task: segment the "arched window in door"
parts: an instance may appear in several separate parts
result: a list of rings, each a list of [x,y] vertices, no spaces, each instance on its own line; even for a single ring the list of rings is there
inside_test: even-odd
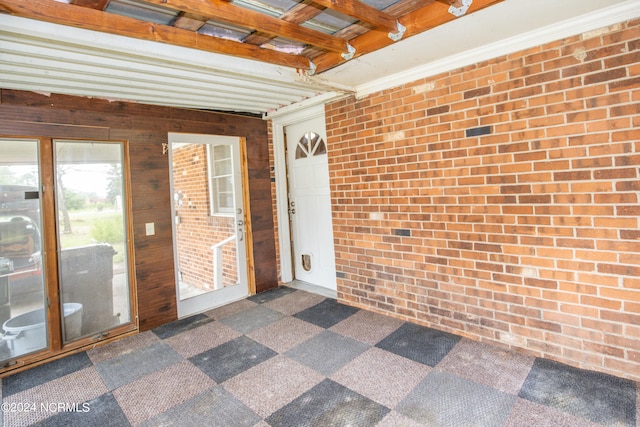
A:
[[[306,132],[303,136],[297,143],[295,159],[300,159],[323,154],[327,153],[325,141],[315,132]]]

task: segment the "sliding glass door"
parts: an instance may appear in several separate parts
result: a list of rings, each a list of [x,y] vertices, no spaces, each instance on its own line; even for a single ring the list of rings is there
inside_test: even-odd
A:
[[[42,260],[42,218],[39,146],[39,139],[0,139],[0,323],[3,335],[0,341],[0,362],[48,348],[48,329],[47,324],[44,264]]]
[[[58,263],[62,308],[64,319],[62,330],[65,343],[87,336],[99,338],[112,328],[131,321],[130,289],[128,272],[126,210],[124,204],[123,143],[90,141],[54,140],[54,154],[57,191],[56,196],[56,208],[58,251]]]
[[[130,271],[130,254],[126,164],[126,142],[117,142],[15,138],[0,138],[0,328],[0,368],[14,365],[20,360],[36,361],[58,354],[63,351],[98,341],[112,333],[125,333],[136,329]]]

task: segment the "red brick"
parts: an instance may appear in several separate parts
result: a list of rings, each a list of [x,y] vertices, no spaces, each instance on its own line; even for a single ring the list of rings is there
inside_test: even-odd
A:
[[[614,274],[624,276],[633,276],[637,277],[640,276],[640,267],[636,266],[624,265],[614,264],[602,263],[598,265],[598,271],[602,273],[610,274]]]
[[[356,101],[354,97],[331,104],[326,108],[336,262],[345,277],[339,279],[339,298],[388,314],[478,339],[495,339],[526,348],[526,352],[625,376],[639,368],[640,348],[619,337],[640,335],[640,233],[638,229],[640,182],[640,116],[639,65],[632,47],[640,50],[640,19],[585,40],[575,36],[384,91]],[[492,126],[492,134],[476,138],[465,138],[465,128]],[[573,56],[576,48],[585,48],[588,55],[584,64]],[[413,89],[430,81],[436,89],[419,94]],[[412,237],[391,235],[394,229],[408,230]],[[400,140],[389,139],[399,131],[405,132]],[[373,213],[383,215],[372,221]]]
[[[596,83],[606,82],[607,81],[621,79],[627,77],[627,73],[626,68],[615,68],[617,69],[612,69],[599,73],[589,75],[584,77],[584,84],[589,85]]]

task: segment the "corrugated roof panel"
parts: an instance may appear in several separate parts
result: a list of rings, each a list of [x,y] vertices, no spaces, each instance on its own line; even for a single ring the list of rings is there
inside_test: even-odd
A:
[[[298,1],[290,0],[234,0],[230,2],[235,5],[263,13],[274,17],[278,17],[299,3]]]
[[[178,15],[177,11],[153,5],[132,0],[111,0],[105,10],[107,12],[142,20],[164,25],[169,25]]]
[[[269,41],[269,42],[262,45],[262,47],[275,50],[286,53],[294,54],[298,54],[302,53],[307,46],[305,44],[279,37]]]
[[[334,34],[358,21],[357,20],[330,9],[327,9],[312,19],[302,24],[303,26],[329,34]]]
[[[237,41],[241,41],[253,31],[245,28],[224,23],[217,21],[210,20],[198,30],[198,33]]]
[[[399,2],[399,0],[360,0],[364,3],[376,8],[380,10],[382,10],[390,6]]]

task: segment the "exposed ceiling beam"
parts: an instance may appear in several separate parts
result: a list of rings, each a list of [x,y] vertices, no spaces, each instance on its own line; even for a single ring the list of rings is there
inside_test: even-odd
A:
[[[405,37],[409,37],[456,19],[442,2],[432,2],[421,8],[399,18],[399,22],[407,27]],[[349,41],[356,48],[355,57],[380,49],[393,43],[386,34],[378,31],[370,31]],[[313,61],[316,66],[316,74],[320,73],[339,65],[346,60],[340,55],[328,52],[313,59]],[[467,14],[471,13],[503,1],[504,0],[474,0]]]
[[[317,3],[328,8],[358,19],[363,22],[370,24],[376,29],[392,32],[398,31],[396,18],[390,15],[364,3],[358,0],[313,0]]]
[[[384,9],[384,12],[396,17],[402,16],[436,1],[439,0],[417,0],[409,2],[402,2],[402,1],[395,3]]]
[[[223,0],[146,0],[147,2],[173,9],[205,16],[210,19],[218,20],[247,28],[313,45],[329,51],[343,53],[348,51],[346,40],[317,31],[258,12],[232,4]]]
[[[193,31],[197,31],[206,24],[207,18],[202,16],[182,12],[172,21],[171,25],[175,27],[187,30]]]
[[[462,0],[436,0],[448,6],[452,6],[456,8],[462,7],[463,5]]]
[[[327,8],[315,4],[312,0],[304,0],[280,16],[280,19],[289,22],[296,24],[301,24],[315,17],[324,11]],[[258,45],[262,45],[275,38],[275,36],[258,31],[256,31],[245,38],[243,42]]]
[[[129,37],[164,43],[211,52],[224,54],[248,59],[252,59],[304,70],[310,70],[309,60],[303,57],[260,48],[256,46],[200,34],[192,31],[157,24],[77,6],[66,4],[51,0],[0,0],[0,11],[13,15],[22,17]]]
[[[108,5],[110,1],[111,0],[71,0],[70,3],[74,5],[86,7],[98,10],[105,10]]]

